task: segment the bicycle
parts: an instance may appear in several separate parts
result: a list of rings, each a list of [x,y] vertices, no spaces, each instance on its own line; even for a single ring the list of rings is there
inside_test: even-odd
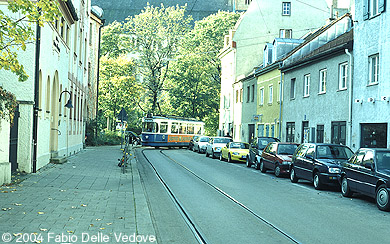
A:
[[[121,171],[123,174],[126,173],[126,169],[128,162],[129,156],[129,141],[127,137],[125,137],[125,145],[124,149],[120,149],[123,150],[123,154],[121,158],[122,159],[118,159],[119,163],[118,164],[119,167],[121,167]]]

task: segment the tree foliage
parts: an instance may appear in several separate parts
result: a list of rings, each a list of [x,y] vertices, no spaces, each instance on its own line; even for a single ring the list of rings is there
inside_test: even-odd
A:
[[[46,21],[53,21],[61,15],[58,6],[58,1],[50,0],[31,1],[29,0],[16,0],[12,1],[9,1],[7,6],[9,14],[0,10],[0,69],[9,70],[18,76],[19,81],[25,81],[28,77],[23,66],[19,63],[17,50],[26,50],[26,45],[34,40],[35,28],[34,28],[37,22],[42,27]]]
[[[124,24],[123,28],[124,32],[128,37],[125,45],[128,51],[137,56],[137,64],[143,77],[143,83],[146,93],[146,98],[150,105],[150,112],[154,113],[157,107],[159,97],[165,88],[165,81],[169,67],[169,62],[176,54],[179,42],[190,29],[190,25],[192,18],[185,16],[185,6],[167,7],[167,8],[162,5],[159,8],[148,5],[140,14],[133,17],[129,17]]]
[[[142,92],[142,88],[139,83],[136,82],[135,75],[135,64],[125,56],[120,56],[117,58],[112,58],[102,57],[101,60],[102,67],[101,72],[101,81],[99,89],[99,106],[102,110],[105,117],[110,119],[111,128],[115,128],[114,124],[117,116],[121,109],[124,108],[128,115],[129,121],[138,121],[139,113],[136,108],[140,99],[140,96]]]
[[[115,21],[109,25],[104,27],[102,30],[102,35],[101,52],[102,56],[106,56],[111,58],[115,58],[119,57],[119,56],[127,53],[127,50],[122,45],[123,40],[124,42],[125,36],[124,34],[123,36],[123,24]]]
[[[217,56],[219,52],[223,47],[224,41],[224,37],[235,24],[240,16],[239,14],[226,12],[219,12],[195,23],[194,29],[185,36],[182,40],[179,51],[178,59],[175,63],[169,78],[169,95],[167,101],[171,107],[178,115],[197,118],[206,122],[206,131],[210,134],[215,134],[218,127],[220,96],[220,61]]]

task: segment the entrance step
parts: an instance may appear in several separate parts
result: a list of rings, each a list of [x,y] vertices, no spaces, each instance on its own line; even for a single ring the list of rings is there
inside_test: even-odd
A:
[[[62,164],[66,162],[67,162],[67,157],[55,157],[50,159],[50,163],[58,164]]]

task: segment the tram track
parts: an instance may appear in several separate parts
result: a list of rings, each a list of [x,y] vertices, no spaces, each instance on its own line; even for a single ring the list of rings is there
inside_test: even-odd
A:
[[[229,200],[254,217],[260,222],[268,226],[277,233],[288,239],[291,243],[301,243],[291,235],[274,224],[259,214],[224,191],[222,189],[203,178],[181,163],[175,160],[164,153],[164,150],[159,150],[159,153],[173,163],[179,166],[199,180],[220,194],[224,197]],[[141,152],[145,159],[150,165],[156,175],[163,186],[169,194],[183,218],[199,243],[210,243],[205,235],[201,230],[189,213],[182,204],[172,190],[165,181],[151,161],[148,158],[143,151],[150,150],[155,150],[153,149],[143,149]]]

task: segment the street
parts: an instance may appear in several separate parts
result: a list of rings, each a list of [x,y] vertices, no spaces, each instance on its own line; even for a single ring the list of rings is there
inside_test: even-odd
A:
[[[207,243],[386,243],[390,241],[388,234],[390,214],[378,210],[373,200],[360,196],[355,196],[351,198],[343,198],[337,188],[320,191],[315,190],[309,182],[301,181],[297,184],[292,184],[288,178],[277,178],[271,173],[262,173],[252,168],[246,168],[245,164],[239,163],[228,164],[185,149],[157,150],[156,149],[138,149],[138,167],[145,186],[158,239],[162,243],[197,243],[195,238],[178,213],[169,202],[168,192],[163,190],[162,185],[156,177],[151,164],[165,182]],[[149,162],[142,157],[142,150]]]

